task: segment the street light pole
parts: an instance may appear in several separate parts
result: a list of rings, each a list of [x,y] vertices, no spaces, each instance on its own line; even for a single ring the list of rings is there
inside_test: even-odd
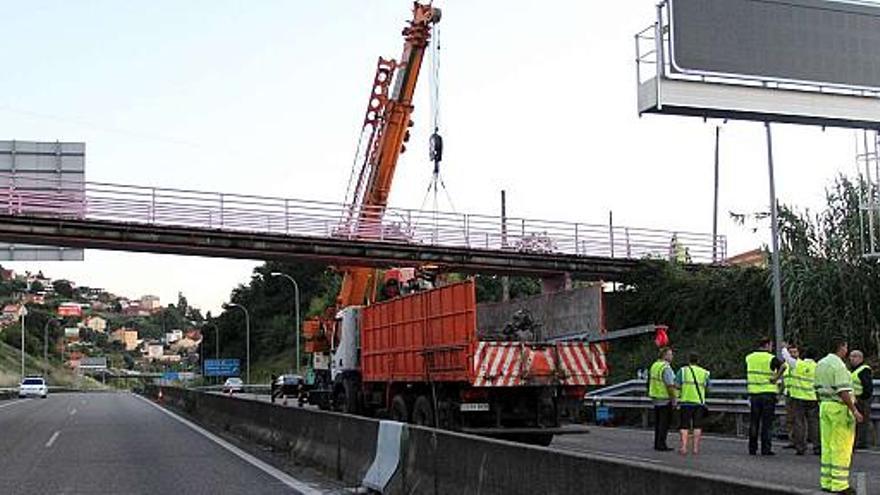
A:
[[[27,313],[26,307],[22,304],[20,312],[21,322],[20,320],[21,328],[21,345],[20,349],[21,353],[21,380],[23,381],[25,377],[25,317]]]
[[[286,278],[293,284],[295,292],[295,317],[296,325],[295,332],[296,346],[296,371],[299,375],[301,364],[301,355],[300,351],[301,341],[300,332],[301,332],[300,309],[300,294],[298,284],[294,278],[289,275],[279,272],[273,272],[269,275],[273,276]]]
[[[245,315],[246,327],[246,362],[247,360],[246,369],[246,384],[250,384],[250,366],[251,362],[250,357],[250,330],[249,313],[247,309],[242,305],[235,303],[231,303],[227,305],[230,307],[237,307],[243,310]]]
[[[767,146],[771,216],[771,222],[772,250],[771,257],[774,310],[775,343],[777,356],[781,356],[781,346],[784,339],[782,294],[779,243],[778,205],[776,194],[771,127],[769,122],[765,122]]]

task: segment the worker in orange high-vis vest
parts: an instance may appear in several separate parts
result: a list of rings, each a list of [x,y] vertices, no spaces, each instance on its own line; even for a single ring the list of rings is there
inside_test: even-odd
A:
[[[832,352],[818,362],[815,372],[815,382],[817,394],[820,401],[820,419],[821,453],[820,482],[822,489],[833,493],[855,493],[850,489],[849,478],[854,443],[856,423],[863,422],[863,417],[856,407],[853,395],[852,377],[844,361],[848,353],[848,344],[844,337],[834,337],[832,341]]]

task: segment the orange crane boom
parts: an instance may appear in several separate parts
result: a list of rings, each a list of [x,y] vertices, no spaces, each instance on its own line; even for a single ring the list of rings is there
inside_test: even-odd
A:
[[[431,34],[431,26],[440,20],[440,10],[431,5],[414,2],[412,19],[403,31],[405,42],[403,52],[399,61],[379,57],[375,78],[363,126],[364,131],[369,131],[366,155],[349,203],[349,213],[343,228],[348,234],[361,238],[380,238],[383,218],[399,157],[405,150],[405,144],[409,138],[409,129],[413,124],[410,118],[414,110],[412,102],[421,67]],[[338,307],[363,304],[369,299],[371,280],[376,270],[364,267],[343,267],[344,277],[336,303]]]

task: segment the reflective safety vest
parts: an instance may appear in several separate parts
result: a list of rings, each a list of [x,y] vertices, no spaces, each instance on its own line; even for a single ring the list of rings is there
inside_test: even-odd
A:
[[[852,372],[853,388],[854,398],[859,396],[864,392],[863,386],[860,379],[858,375],[865,369],[871,370],[869,366],[865,364],[863,364]]]
[[[749,395],[770,393],[774,395],[777,391],[777,387],[773,380],[774,373],[771,367],[771,363],[774,357],[770,352],[764,351],[755,351],[746,356],[747,378],[747,391]]]
[[[786,370],[782,377],[782,382],[783,392],[786,397],[790,397],[792,395],[791,390],[793,383],[795,380],[794,374],[793,367],[787,364]]]
[[[664,360],[658,360],[652,364],[649,373],[649,381],[648,394],[651,399],[660,400],[670,399],[669,391],[663,377],[665,370],[670,367],[669,363]]]
[[[697,365],[689,365],[680,369],[682,384],[680,396],[680,402],[690,404],[705,404],[706,398],[706,384],[710,373],[703,368]]]
[[[790,396],[795,399],[807,401],[816,401],[817,399],[815,388],[815,372],[817,363],[811,359],[806,359],[802,360],[798,360],[791,377],[790,382],[787,386]]]
[[[815,386],[818,399],[824,402],[831,402],[844,403],[838,394],[845,390],[849,391],[852,390],[852,377],[843,361],[836,354],[830,354],[818,362],[815,372]]]

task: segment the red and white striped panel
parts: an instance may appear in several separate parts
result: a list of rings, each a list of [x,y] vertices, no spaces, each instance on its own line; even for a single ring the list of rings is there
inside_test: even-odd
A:
[[[544,383],[560,383],[566,385],[600,385],[605,383],[606,367],[605,354],[601,345],[582,343],[562,343],[554,345],[547,345],[512,342],[479,342],[474,357],[474,386],[483,387],[494,387],[517,386]]]
[[[594,344],[574,342],[558,344],[560,362],[563,369],[565,378],[563,382],[567,385],[604,385],[607,372],[607,367],[604,348],[601,344]]]

